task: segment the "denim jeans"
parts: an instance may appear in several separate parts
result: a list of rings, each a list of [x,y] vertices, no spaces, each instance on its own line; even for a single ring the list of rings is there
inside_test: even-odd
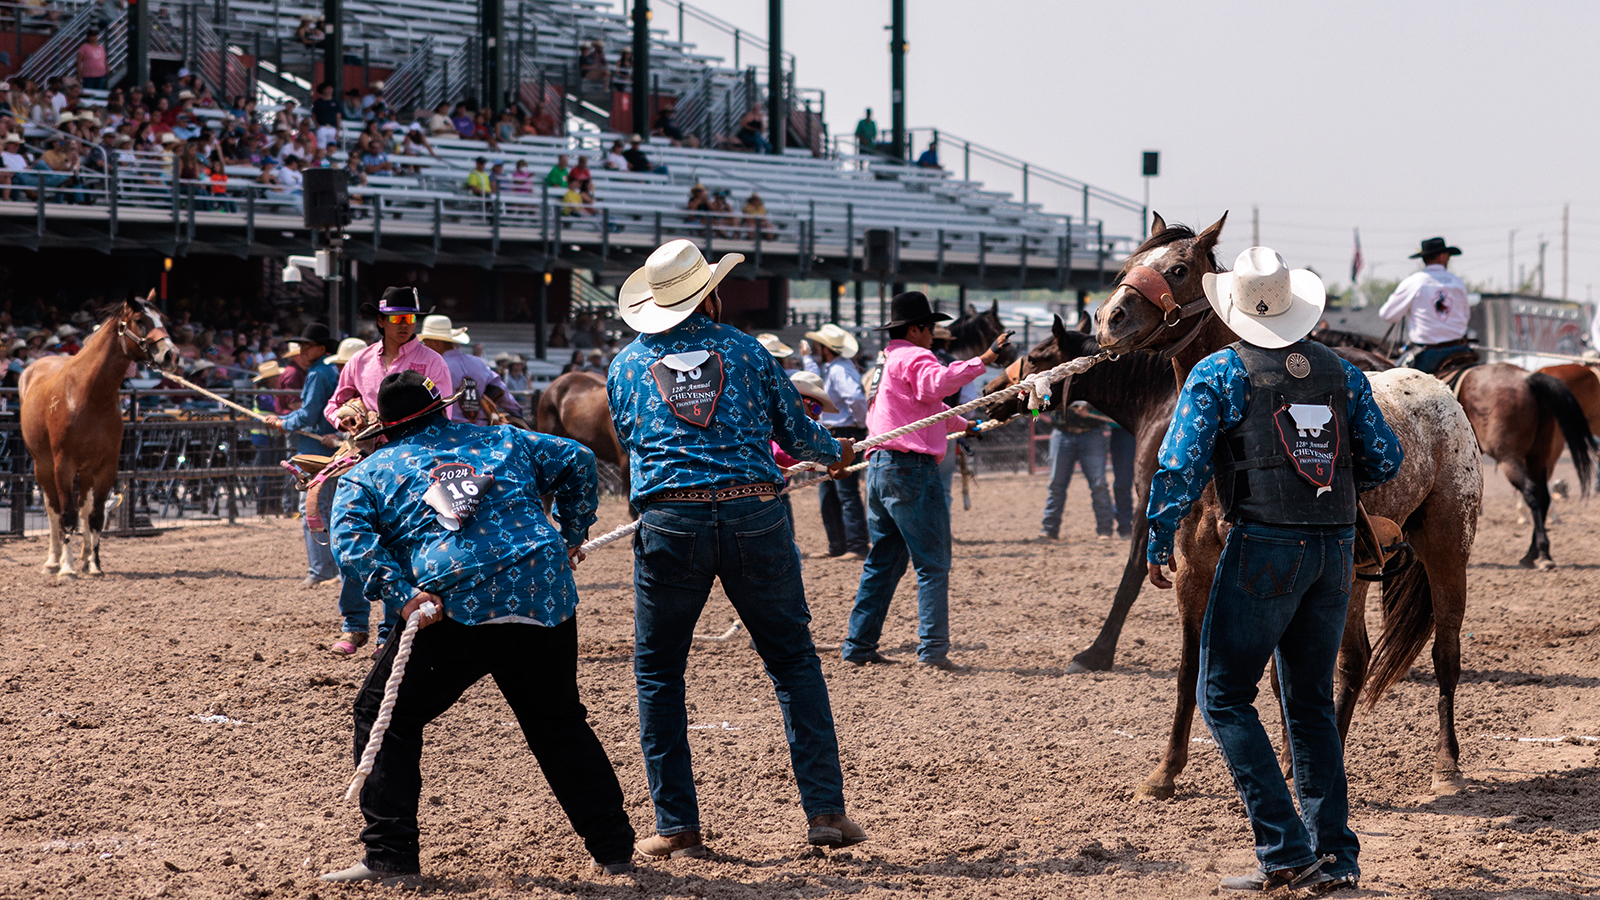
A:
[[[1276,527],[1245,521],[1230,530],[1202,624],[1197,699],[1250,817],[1260,868],[1268,872],[1305,865],[1328,853],[1337,859],[1322,870],[1337,876],[1358,874],[1359,841],[1348,825],[1347,781],[1332,695],[1335,667],[1346,615],[1352,572],[1352,527]],[[1258,682],[1270,658],[1277,661],[1284,715],[1288,725],[1298,816],[1254,704]]]
[[[782,503],[757,497],[717,503],[663,502],[645,505],[635,537],[635,675],[639,706],[640,740],[659,834],[665,836],[701,828],[691,760],[684,678],[694,630],[714,582],[717,578],[745,626],[776,690],[805,817],[844,813],[842,779],[835,728],[826,685],[809,628],[811,617],[804,595],[800,559]]]
[[[819,506],[828,544],[828,553],[835,556],[850,552],[866,554],[869,546],[865,510],[861,493],[861,475],[858,471],[841,480],[825,480],[818,485]],[[833,429],[834,434],[859,439],[866,437],[865,429]]]
[[[1058,429],[1051,433],[1049,443],[1051,455],[1051,478],[1040,530],[1053,536],[1058,536],[1067,493],[1075,464],[1080,465],[1089,486],[1097,533],[1110,536],[1113,528],[1113,507],[1105,476],[1107,453],[1106,428],[1097,429],[1075,435]]]
[[[309,520],[305,516],[309,496],[309,492],[297,492],[299,497],[299,510],[302,515],[302,522],[308,565],[308,577],[323,581],[339,577],[339,569],[332,553],[330,535],[325,532],[318,533],[311,530]],[[331,514],[333,489],[325,489],[320,492],[319,501],[320,513],[324,522],[328,521]]]
[[[1132,533],[1134,473],[1136,449],[1136,437],[1127,430],[1113,425],[1110,430],[1109,446],[1112,471],[1112,493],[1115,510],[1114,515],[1118,534],[1126,538]]]
[[[930,455],[879,449],[871,454],[867,474],[867,517],[871,542],[841,653],[845,660],[864,660],[877,650],[890,602],[909,561],[915,568],[918,583],[919,659],[932,660],[947,656],[949,647],[948,583],[951,558],[950,504],[946,501],[937,461]]]
[[[377,872],[418,872],[420,833],[416,815],[422,783],[420,767],[424,727],[451,707],[471,685],[490,674],[508,703],[549,786],[593,858],[604,863],[630,859],[634,833],[623,805],[623,795],[613,767],[588,722],[576,682],[577,632],[575,617],[553,627],[522,623],[463,625],[447,618],[418,632],[387,732],[358,800],[366,825],[360,836],[367,847],[366,864]],[[354,756],[359,761],[377,715],[399,641],[392,643],[372,668],[354,703]],[[483,777],[494,780],[518,777],[511,756],[497,752],[497,765]]]

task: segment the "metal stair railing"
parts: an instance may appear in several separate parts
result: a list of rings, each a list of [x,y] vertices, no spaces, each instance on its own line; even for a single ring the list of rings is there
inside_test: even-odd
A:
[[[75,68],[77,48],[83,43],[84,37],[95,21],[95,16],[92,10],[85,8],[60,25],[54,35],[26,59],[14,79],[31,79],[42,85],[50,78],[67,74]],[[108,69],[110,65],[110,55],[108,50]]]
[[[418,108],[429,63],[433,55],[433,37],[429,36],[423,39],[390,75],[385,82],[386,103],[396,115],[405,115]]]

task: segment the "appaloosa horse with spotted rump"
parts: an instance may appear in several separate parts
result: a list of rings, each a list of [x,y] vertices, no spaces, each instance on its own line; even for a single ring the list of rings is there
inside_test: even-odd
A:
[[[154,292],[146,300],[130,299],[116,306],[74,356],[43,357],[25,368],[19,383],[23,440],[34,462],[34,474],[44,496],[50,527],[49,548],[44,570],[65,578],[75,575],[66,546],[67,536],[82,523],[84,533],[78,568],[86,575],[102,575],[98,552],[104,521],[104,503],[115,481],[124,428],[119,402],[119,389],[132,362],[149,362],[161,367],[178,355],[152,302]]]

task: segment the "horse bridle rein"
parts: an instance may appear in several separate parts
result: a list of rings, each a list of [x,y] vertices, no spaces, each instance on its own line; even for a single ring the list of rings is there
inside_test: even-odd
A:
[[[1137,265],[1130,268],[1123,276],[1119,284],[1130,288],[1162,311],[1163,322],[1167,328],[1175,328],[1185,320],[1200,317],[1180,340],[1162,349],[1159,354],[1162,359],[1168,361],[1197,338],[1206,317],[1212,310],[1209,302],[1203,293],[1196,299],[1181,303],[1176,300],[1165,277],[1150,266]],[[1158,338],[1153,334],[1139,349],[1144,349]]]

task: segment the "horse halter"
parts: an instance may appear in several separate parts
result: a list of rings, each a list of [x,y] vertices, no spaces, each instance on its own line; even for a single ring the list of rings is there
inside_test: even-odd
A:
[[[1183,320],[1199,316],[1203,317],[1211,312],[1211,305],[1203,293],[1196,299],[1182,303],[1176,301],[1165,277],[1150,266],[1138,265],[1129,268],[1119,283],[1130,288],[1162,311],[1162,320],[1168,328],[1177,327]],[[1197,322],[1182,339],[1160,351],[1162,359],[1169,360],[1195,339],[1199,335],[1201,322]],[[1155,339],[1153,334],[1147,344]]]
[[[159,327],[153,327],[142,336],[138,335],[129,328],[127,320],[119,317],[117,331],[119,341],[131,340],[139,352],[139,356],[124,352],[131,359],[146,362],[153,362],[151,347],[161,340],[167,337],[165,330]]]

